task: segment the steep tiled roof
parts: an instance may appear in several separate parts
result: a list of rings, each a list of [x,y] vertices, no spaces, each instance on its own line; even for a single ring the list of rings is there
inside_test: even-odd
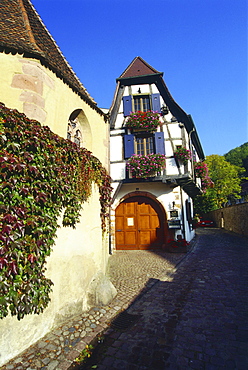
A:
[[[29,0],[0,0],[0,52],[8,52],[24,54],[24,55],[38,59],[46,66],[52,70],[60,78],[66,83],[77,93],[91,106],[102,114],[104,113],[97,107],[95,102],[86,90],[75,74],[46,28],[38,14]]]
[[[126,78],[142,76],[154,74],[162,74],[162,73],[156,70],[146,62],[140,57],[139,56],[135,58],[126,69],[119,78],[119,79]]]

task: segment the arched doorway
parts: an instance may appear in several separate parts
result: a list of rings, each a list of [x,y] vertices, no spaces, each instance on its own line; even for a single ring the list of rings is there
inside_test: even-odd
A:
[[[135,195],[137,196],[132,196],[126,199],[116,208],[115,215],[115,228],[116,250],[138,250],[161,249],[165,242],[166,237],[165,232],[167,229],[166,218],[165,213],[157,201],[143,195]]]

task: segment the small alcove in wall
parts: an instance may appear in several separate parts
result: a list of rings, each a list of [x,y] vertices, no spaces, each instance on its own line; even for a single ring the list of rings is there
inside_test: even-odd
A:
[[[81,109],[75,109],[71,114],[68,121],[67,134],[67,139],[68,139],[75,143],[80,147],[83,147],[91,151],[92,151],[92,134],[89,122],[83,110]]]

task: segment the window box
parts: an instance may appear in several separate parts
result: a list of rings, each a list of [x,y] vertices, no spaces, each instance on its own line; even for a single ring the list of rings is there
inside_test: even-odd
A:
[[[165,155],[161,154],[151,154],[147,155],[134,155],[128,159],[127,164],[127,168],[130,172],[132,177],[137,178],[146,178],[156,176],[158,172],[161,172],[164,168],[165,170]]]
[[[190,160],[192,158],[191,151],[187,149],[184,147],[178,146],[175,152],[174,151],[174,156],[180,161],[184,164],[187,164],[188,160]]]
[[[138,111],[136,112],[132,112],[128,118],[127,119],[125,126],[130,129],[135,130],[139,130],[147,132],[155,132],[160,124],[160,114],[152,111],[142,112],[143,111]]]
[[[195,176],[201,179],[201,187],[204,193],[205,191],[206,193],[206,189],[214,186],[214,184],[210,177],[209,176],[209,172],[208,167],[206,162],[195,162],[194,164]]]

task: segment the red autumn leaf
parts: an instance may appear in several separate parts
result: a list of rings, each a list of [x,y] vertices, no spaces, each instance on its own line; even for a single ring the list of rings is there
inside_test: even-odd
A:
[[[28,256],[28,260],[30,263],[34,263],[37,259],[37,257],[33,254],[29,254]]]
[[[8,261],[7,260],[6,258],[0,258],[0,269],[4,269],[2,268],[6,266]]]
[[[10,261],[8,265],[10,273],[14,275],[17,275],[18,271],[17,269],[17,265],[16,261]]]
[[[8,225],[4,225],[2,229],[2,233],[4,233],[8,235],[10,235],[11,229],[12,231],[12,226]]]

